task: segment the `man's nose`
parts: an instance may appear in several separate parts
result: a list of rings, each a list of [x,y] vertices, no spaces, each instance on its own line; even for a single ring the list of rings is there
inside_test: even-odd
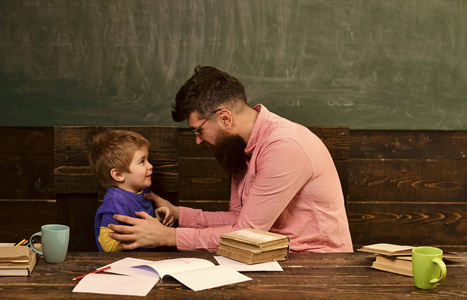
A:
[[[196,144],[199,145],[204,141],[199,135],[196,135]]]

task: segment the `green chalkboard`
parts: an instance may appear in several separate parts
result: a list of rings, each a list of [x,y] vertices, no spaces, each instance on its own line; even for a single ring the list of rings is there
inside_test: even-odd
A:
[[[319,1],[253,0],[216,1],[212,0],[49,0],[0,0],[0,126],[109,125],[177,125],[171,119],[170,106],[178,89],[192,73],[196,64],[217,66],[244,81],[251,104],[262,103],[272,111],[307,126],[343,125],[355,129],[467,129],[467,0],[323,0]]]

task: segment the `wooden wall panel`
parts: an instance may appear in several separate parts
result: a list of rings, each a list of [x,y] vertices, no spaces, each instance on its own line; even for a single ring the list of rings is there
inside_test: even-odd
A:
[[[363,244],[383,243],[391,243],[403,245],[428,245],[439,246],[447,251],[467,251],[467,204],[463,203],[401,202],[392,202],[377,201],[373,203],[361,202],[357,203],[353,202],[348,202],[348,216],[354,244],[359,249]]]
[[[14,128],[0,127],[0,140],[2,141],[0,147],[0,176],[2,179],[2,184],[0,184],[0,199],[55,199],[53,184],[53,128]]]
[[[32,234],[41,230],[41,226],[45,224],[54,223],[58,221],[58,213],[55,200],[37,199],[0,199],[0,222],[1,226],[0,235],[0,242],[18,242],[24,238],[29,239]]]
[[[14,155],[23,156],[27,155],[48,156],[53,155],[53,128],[49,127],[0,127],[0,137],[3,139],[0,147],[0,156],[9,156]]]
[[[179,192],[179,201],[182,202],[188,200],[196,201],[197,200],[210,200],[214,201],[221,200],[230,200],[230,178],[197,177],[181,176],[179,180],[180,191]]]
[[[467,131],[406,131],[361,130],[351,132],[350,141],[350,155],[349,194],[347,208],[351,232],[355,249],[367,244],[382,242],[415,245],[436,245],[448,250],[465,250],[467,231]]]
[[[0,176],[2,180],[0,186],[0,222],[2,230],[0,230],[0,242],[16,242],[24,238],[28,239],[34,233],[38,231],[43,224],[57,222],[57,214],[55,196],[53,186],[53,128],[20,128],[0,127]]]
[[[71,251],[97,251],[97,247],[95,243],[94,226],[95,214],[98,208],[97,193],[69,193],[67,194],[57,193],[58,223],[70,226],[70,234],[69,249]]]
[[[467,131],[353,130],[350,133],[350,150],[345,151],[341,146],[330,146],[330,151],[336,161],[336,166],[341,177],[344,192],[348,191],[347,211],[355,249],[365,244],[384,242],[419,245],[424,244],[436,245],[448,250],[465,250],[467,231],[466,219],[467,205]],[[78,200],[65,206],[56,203],[53,182],[53,174],[57,175],[55,184],[58,190],[70,192],[80,192],[90,189],[94,192],[101,187],[89,172],[85,158],[84,138],[90,129],[83,130],[77,127],[78,133],[62,137],[66,141],[55,145],[58,159],[73,158],[82,162],[53,164],[54,138],[54,128],[0,128],[0,137],[3,141],[0,147],[0,174],[4,179],[0,187],[0,219],[2,224],[8,224],[0,234],[0,242],[21,239],[37,231],[42,224],[60,221],[59,215],[78,214],[80,218],[89,217],[89,225],[93,225],[93,213],[74,211],[83,206]],[[228,208],[230,181],[229,177],[216,162],[208,148],[196,146],[193,134],[188,130],[169,127],[156,130],[143,127],[125,127],[138,131],[156,142],[151,149],[150,159],[154,166],[154,177],[152,189],[176,204],[208,210],[224,210]],[[89,183],[84,185],[69,178],[70,182],[60,182],[60,176],[73,174]],[[325,144],[344,143],[338,134],[325,140]],[[84,239],[93,239],[90,228],[85,235]],[[79,169],[68,168],[74,165],[84,167]],[[103,189],[96,191],[102,199]],[[321,129],[309,129],[319,134]],[[349,174],[346,188],[346,176],[341,174]],[[103,127],[97,127],[90,130],[99,130]],[[94,199],[90,205],[94,210]],[[345,158],[350,158],[350,164]]]
[[[365,158],[382,159],[402,158],[415,159],[458,159],[465,160],[467,157],[467,135],[466,131],[443,131],[421,130],[352,130],[350,137],[350,157],[353,159],[361,159]]]
[[[457,202],[465,199],[466,193],[465,185],[467,181],[467,160],[433,159],[355,159],[353,158],[350,163],[351,170],[350,175],[350,183],[351,187],[350,192],[349,201],[365,201],[369,202],[380,201],[403,202],[407,201],[430,202]]]
[[[68,161],[87,162],[87,155],[89,147],[88,143],[93,135],[104,130],[109,127],[67,126],[58,126],[54,128],[55,141],[54,145],[55,161]],[[112,126],[112,128],[136,131],[152,142],[149,151],[149,156],[152,161],[177,161],[178,157],[178,129],[175,127],[157,127],[135,126],[130,127],[126,126]]]
[[[2,183],[0,186],[0,198],[9,199],[51,199],[55,198],[53,186],[53,156],[35,156],[37,155],[23,156],[13,155],[11,156],[0,156],[0,178],[2,178]]]

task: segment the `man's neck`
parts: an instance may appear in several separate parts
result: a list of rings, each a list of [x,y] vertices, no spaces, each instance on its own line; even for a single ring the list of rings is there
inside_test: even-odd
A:
[[[239,116],[238,120],[236,125],[238,126],[238,134],[243,138],[246,143],[248,143],[250,137],[254,127],[256,121],[259,114],[259,112],[250,107],[247,107]]]

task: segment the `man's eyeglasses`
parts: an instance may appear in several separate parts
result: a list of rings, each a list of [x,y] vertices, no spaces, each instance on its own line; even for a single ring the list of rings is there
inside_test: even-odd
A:
[[[199,131],[201,130],[201,129],[204,124],[218,112],[223,109],[221,108],[219,109],[218,109],[212,112],[210,116],[196,128],[195,129],[191,129],[192,132],[197,136],[201,135],[203,133]]]

